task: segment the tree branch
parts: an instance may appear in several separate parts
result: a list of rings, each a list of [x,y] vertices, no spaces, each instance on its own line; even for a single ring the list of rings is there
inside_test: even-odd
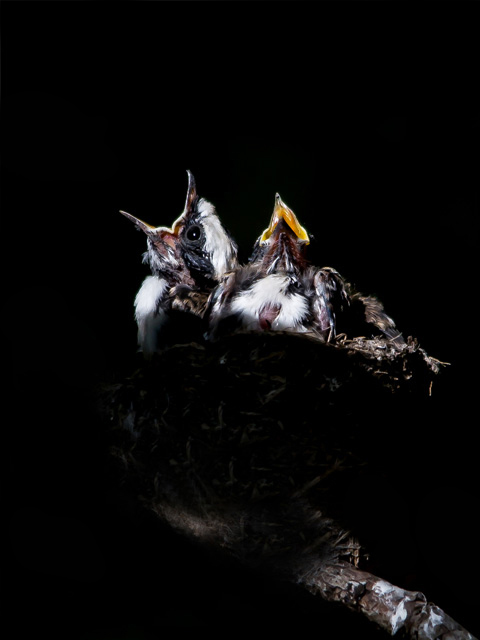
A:
[[[322,571],[314,576],[305,577],[300,580],[311,592],[320,594],[327,601],[340,603],[362,614],[393,636],[399,632],[406,637],[418,640],[475,640],[471,634],[433,603],[428,603],[423,593],[415,591],[407,591],[369,573],[358,569],[346,562],[323,567]]]

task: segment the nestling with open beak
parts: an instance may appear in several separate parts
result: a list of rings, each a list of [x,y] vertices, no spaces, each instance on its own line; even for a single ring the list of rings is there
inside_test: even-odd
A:
[[[212,294],[209,305],[209,337],[213,339],[223,334],[234,331],[249,331],[280,330],[299,333],[307,333],[322,341],[330,342],[337,333],[348,333],[349,337],[379,333],[399,346],[405,343],[390,317],[385,314],[382,304],[376,298],[358,293],[336,270],[329,267],[318,268],[309,264],[305,254],[310,241],[308,233],[300,224],[293,211],[276,195],[274,209],[269,226],[256,241],[250,260],[250,264],[226,275]]]
[[[321,270],[310,266],[305,256],[310,239],[308,233],[300,224],[293,212],[276,193],[274,209],[269,226],[256,241],[250,260],[250,264],[226,275],[212,295],[209,308],[209,337],[213,338],[226,332],[238,330],[281,330],[314,334],[323,341],[331,340],[335,334],[335,307],[339,308],[348,303],[342,279],[335,270],[327,268]]]
[[[195,179],[188,170],[188,188],[184,210],[171,227],[154,227],[124,211],[120,211],[147,235],[147,250],[142,260],[150,266],[152,275],[146,277],[135,299],[135,317],[138,327],[138,343],[145,356],[149,357],[162,346],[161,333],[178,319],[176,312],[185,312],[202,318],[209,294],[225,272],[237,267],[237,246],[230,234],[223,227],[213,205],[197,195]]]

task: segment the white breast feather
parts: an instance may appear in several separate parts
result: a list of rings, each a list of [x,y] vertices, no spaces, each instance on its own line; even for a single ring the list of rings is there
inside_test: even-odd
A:
[[[249,289],[240,293],[238,297],[233,300],[231,307],[231,312],[239,314],[245,329],[259,329],[259,315],[262,309],[267,306],[280,306],[280,312],[272,324],[272,329],[277,330],[299,329],[300,322],[308,312],[308,305],[306,299],[298,294],[286,292],[291,280],[287,276],[272,274],[258,281]]]
[[[141,287],[136,296],[135,301],[135,317],[138,327],[138,344],[146,356],[150,355],[156,350],[158,333],[166,318],[166,314],[162,309],[158,309],[158,303],[163,296],[167,287],[167,281],[156,276],[147,276],[143,282]]]

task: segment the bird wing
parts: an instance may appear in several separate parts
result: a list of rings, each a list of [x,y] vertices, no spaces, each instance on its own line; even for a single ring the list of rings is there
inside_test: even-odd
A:
[[[343,311],[344,307],[349,305],[349,298],[345,288],[345,284],[343,279],[337,271],[329,267],[325,267],[315,271],[313,278],[313,283],[315,292],[313,308],[314,320],[318,324],[320,331],[324,332],[328,331],[327,341],[331,340],[335,337],[337,330],[337,324],[336,320],[337,314]]]
[[[215,339],[218,335],[220,326],[225,318],[230,316],[230,301],[233,294],[236,278],[236,271],[230,271],[225,274],[219,283],[211,292],[206,303],[204,316],[208,324],[207,339]]]
[[[363,314],[366,323],[375,327],[380,330],[383,335],[394,342],[397,346],[401,346],[405,344],[402,334],[398,330],[392,318],[386,314],[382,303],[375,296],[366,296],[360,293],[356,293],[352,295],[352,306],[358,306]]]
[[[207,306],[209,298],[209,292],[184,284],[180,284],[170,289],[169,294],[171,301],[171,305],[174,310],[187,312],[195,315],[201,318],[204,316]]]

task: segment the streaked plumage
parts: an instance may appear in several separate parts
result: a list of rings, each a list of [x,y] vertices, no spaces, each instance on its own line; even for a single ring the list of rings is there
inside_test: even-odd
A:
[[[144,262],[150,266],[152,275],[146,277],[135,299],[135,316],[138,326],[138,342],[145,356],[149,356],[160,348],[159,335],[167,329],[176,312],[185,312],[201,318],[210,291],[219,281],[225,272],[237,266],[237,245],[222,225],[213,205],[197,195],[195,181],[192,174],[188,171],[188,189],[184,210],[171,227],[154,227],[125,212],[120,212],[134,222],[147,236],[147,251],[144,255]]]

